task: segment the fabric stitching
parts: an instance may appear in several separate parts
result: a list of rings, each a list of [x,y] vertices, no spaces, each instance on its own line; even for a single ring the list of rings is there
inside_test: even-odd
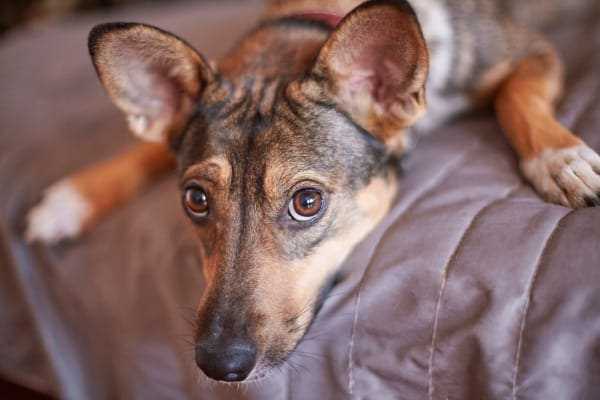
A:
[[[358,286],[353,313],[353,321],[351,331],[351,336],[348,351],[348,392],[352,396],[355,383],[353,369],[354,371],[354,362],[353,353],[357,327],[358,323],[358,310],[360,306],[361,293],[365,284],[366,278],[373,264],[373,256],[382,244],[382,239],[393,225],[395,225],[397,216],[394,216],[391,223],[385,229],[378,238],[378,242],[373,251],[371,252],[369,261]],[[430,192],[445,178],[457,170],[464,162],[469,154],[480,146],[478,141],[475,144],[467,148],[461,155],[450,162],[448,167],[443,169],[444,172],[435,177],[429,187],[413,199],[400,213],[400,215],[406,215],[408,211],[412,209],[416,204]]]
[[[514,360],[512,386],[512,399],[517,400],[517,395],[518,387],[517,383],[520,366],[522,352],[524,333],[526,326],[526,321],[533,292],[533,289],[535,284],[549,244],[551,243],[561,224],[574,210],[570,210],[559,219],[544,244],[541,251],[530,279],[525,293],[526,297],[521,314],[518,340]]]
[[[74,376],[69,372],[76,361],[73,356],[69,357],[61,356],[56,349],[67,346],[71,349],[73,344],[71,335],[63,329],[58,332],[49,332],[48,326],[65,326],[57,322],[62,320],[62,314],[57,311],[54,303],[48,299],[49,294],[46,289],[41,286],[39,281],[41,277],[33,270],[44,270],[38,264],[30,261],[32,255],[25,250],[25,245],[19,241],[11,239],[8,247],[13,258],[20,260],[15,264],[21,267],[13,269],[17,274],[15,278],[19,285],[28,308],[31,312],[30,318],[40,342],[46,360],[53,373],[53,384],[61,397],[70,398],[80,398],[86,394],[86,389],[79,384],[81,376]],[[48,262],[44,257],[42,263]],[[26,280],[29,284],[23,284]]]
[[[428,366],[428,395],[430,400],[433,400],[434,392],[433,376],[438,327],[442,298],[445,292],[448,274],[451,266],[454,262],[458,254],[464,243],[465,239],[471,231],[474,226],[476,221],[492,206],[507,199],[515,193],[523,184],[519,183],[509,189],[506,193],[483,206],[473,217],[464,231],[441,272],[440,288],[436,302],[432,326],[432,338],[430,348],[430,354]]]

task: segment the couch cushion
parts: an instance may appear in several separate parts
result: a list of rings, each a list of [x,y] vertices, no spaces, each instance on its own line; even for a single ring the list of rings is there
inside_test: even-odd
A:
[[[24,212],[39,199],[42,189],[65,174],[116,153],[133,142],[119,113],[110,103],[96,79],[85,46],[87,32],[96,22],[134,20],[155,24],[179,34],[210,56],[219,56],[257,17],[261,7],[255,2],[191,2],[132,8],[108,14],[90,14],[7,35],[0,47],[0,72],[3,102],[0,111],[0,267],[0,374],[23,384],[67,398],[78,398],[327,399],[422,399],[514,398],[525,399],[600,399],[600,209],[571,210],[542,202],[518,174],[514,157],[491,114],[462,118],[424,138],[408,160],[396,204],[381,225],[357,247],[344,266],[344,280],[333,290],[306,337],[284,367],[259,382],[243,387],[216,385],[202,377],[194,366],[191,319],[202,290],[202,275],[189,230],[178,203],[175,176],[167,178],[115,213],[82,240],[53,247],[25,244],[22,238]],[[560,119],[600,151],[600,74],[600,25],[583,23],[553,34],[570,65],[565,97],[559,108]]]

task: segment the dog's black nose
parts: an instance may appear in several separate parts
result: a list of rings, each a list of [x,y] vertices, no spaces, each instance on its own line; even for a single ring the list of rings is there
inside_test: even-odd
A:
[[[216,346],[206,343],[200,343],[196,345],[195,356],[196,362],[199,368],[209,377],[216,380],[231,382],[244,380],[250,373],[254,367],[256,360],[256,347],[250,343],[234,342],[226,346]]]

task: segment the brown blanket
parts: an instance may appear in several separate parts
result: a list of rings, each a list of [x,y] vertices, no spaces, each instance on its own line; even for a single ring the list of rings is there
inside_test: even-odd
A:
[[[286,366],[263,380],[240,387],[210,383],[194,368],[191,319],[202,289],[201,271],[177,197],[175,178],[168,178],[110,217],[84,239],[55,247],[31,246],[22,241],[23,215],[49,183],[88,163],[111,156],[132,143],[122,117],[110,103],[96,80],[85,46],[87,31],[98,21],[133,20],[155,24],[182,35],[208,55],[217,56],[257,17],[260,7],[254,2],[192,2],[131,9],[116,14],[88,15],[10,34],[0,44],[0,285],[0,375],[24,385],[70,399],[138,398],[281,399],[600,399],[600,209],[571,210],[542,202],[519,176],[514,158],[491,114],[464,118],[424,139],[409,158],[396,205],[380,227],[362,243],[344,265],[345,278],[331,294],[303,342]],[[600,26],[592,20],[553,34],[570,67],[565,97],[559,108],[560,119],[600,151]]]

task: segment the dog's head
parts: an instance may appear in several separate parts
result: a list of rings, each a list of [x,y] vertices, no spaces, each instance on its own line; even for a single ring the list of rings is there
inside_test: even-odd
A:
[[[348,253],[385,215],[395,193],[395,154],[405,146],[404,130],[424,112],[424,87],[428,66],[428,54],[416,17],[406,2],[397,1],[375,1],[356,8],[332,31],[318,24],[304,24],[292,19],[266,23],[247,37],[230,56],[214,67],[178,37],[152,27],[138,24],[109,24],[96,27],[90,35],[90,51],[98,73],[111,98],[126,114],[133,132],[145,139],[166,141],[178,156],[182,205],[197,235],[207,285],[199,307],[196,340],[196,362],[208,376],[218,380],[239,381],[250,375],[259,376],[285,360],[305,333],[317,308],[322,292]]]

